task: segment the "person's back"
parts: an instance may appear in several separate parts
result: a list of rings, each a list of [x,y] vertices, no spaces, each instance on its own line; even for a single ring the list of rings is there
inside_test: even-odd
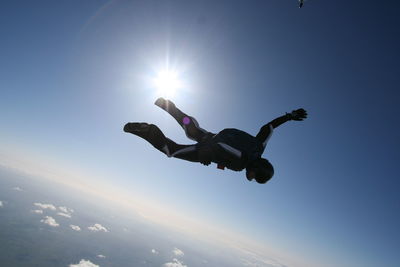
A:
[[[255,137],[243,131],[232,128],[228,128],[221,131],[208,140],[198,144],[200,149],[204,146],[211,147],[213,156],[211,161],[219,165],[235,171],[240,171],[247,167],[249,162],[261,157],[264,150],[263,144]]]

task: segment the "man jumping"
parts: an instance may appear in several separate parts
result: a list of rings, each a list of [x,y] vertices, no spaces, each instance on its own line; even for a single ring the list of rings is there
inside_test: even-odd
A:
[[[166,137],[156,125],[145,123],[127,123],[124,127],[124,131],[138,136],[146,140],[156,148],[168,156],[194,162],[199,162],[207,166],[212,162],[218,164],[218,168],[222,169],[226,168],[236,171],[240,171],[246,168],[246,176],[249,181],[255,179],[258,183],[263,184],[270,180],[274,173],[274,169],[268,160],[261,157],[268,141],[274,129],[286,122],[292,120],[301,121],[307,117],[307,113],[303,108],[298,109],[279,117],[264,125],[255,137],[243,131],[231,128],[222,130],[217,134],[209,132],[201,128],[195,118],[188,115],[179,110],[172,101],[161,98],[156,100],[155,104],[169,113],[181,126],[184,130],[187,137],[198,143],[191,145],[186,145],[178,144]]]

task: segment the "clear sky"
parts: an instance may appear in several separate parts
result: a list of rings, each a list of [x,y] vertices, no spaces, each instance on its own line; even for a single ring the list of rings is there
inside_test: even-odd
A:
[[[0,9],[0,146],[5,150],[27,155],[48,164],[58,164],[90,174],[102,182],[171,207],[186,216],[229,229],[310,265],[355,266],[400,266],[399,246],[400,240],[400,203],[398,166],[400,141],[399,115],[400,49],[400,4],[395,1],[307,1],[303,9],[298,9],[296,0],[234,1],[122,1],[2,1]],[[247,182],[244,173],[218,170],[215,165],[205,166],[166,157],[143,140],[123,132],[122,127],[127,121],[144,121],[157,124],[167,136],[181,143],[192,143],[169,115],[152,104],[159,96],[151,80],[167,66],[177,70],[183,85],[171,98],[182,110],[196,117],[202,127],[215,133],[225,128],[238,128],[255,135],[262,125],[292,109],[302,107],[308,110],[310,118],[302,122],[289,122],[275,130],[264,155],[275,166],[275,177],[265,185]]]

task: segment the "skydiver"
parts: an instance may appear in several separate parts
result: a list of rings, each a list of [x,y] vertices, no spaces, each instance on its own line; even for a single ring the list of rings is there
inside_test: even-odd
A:
[[[246,176],[249,181],[255,179],[258,183],[263,184],[270,180],[274,174],[274,169],[270,162],[266,159],[261,157],[268,141],[274,129],[286,122],[292,120],[297,121],[301,121],[307,117],[307,112],[301,108],[293,111],[277,118],[262,126],[255,137],[243,131],[231,128],[225,129],[216,134],[207,131],[201,128],[196,119],[184,113],[176,107],[172,101],[159,98],[154,104],[168,112],[179,124],[184,130],[187,137],[197,142],[196,144],[188,145],[178,144],[166,137],[158,127],[154,124],[131,122],[126,124],[123,129],[125,132],[134,134],[146,140],[157,149],[169,157],[173,157],[193,162],[199,162],[207,166],[212,162],[216,163],[219,169],[227,168],[236,171],[241,171],[246,168]]]
[[[304,0],[299,0],[299,8],[302,8],[304,4]]]

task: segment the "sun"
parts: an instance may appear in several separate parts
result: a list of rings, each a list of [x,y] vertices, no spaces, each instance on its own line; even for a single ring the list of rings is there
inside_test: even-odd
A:
[[[178,89],[182,86],[182,83],[177,72],[175,71],[167,70],[163,70],[158,73],[154,79],[154,86],[155,86],[157,90],[157,94],[160,96],[170,97],[174,95]]]

